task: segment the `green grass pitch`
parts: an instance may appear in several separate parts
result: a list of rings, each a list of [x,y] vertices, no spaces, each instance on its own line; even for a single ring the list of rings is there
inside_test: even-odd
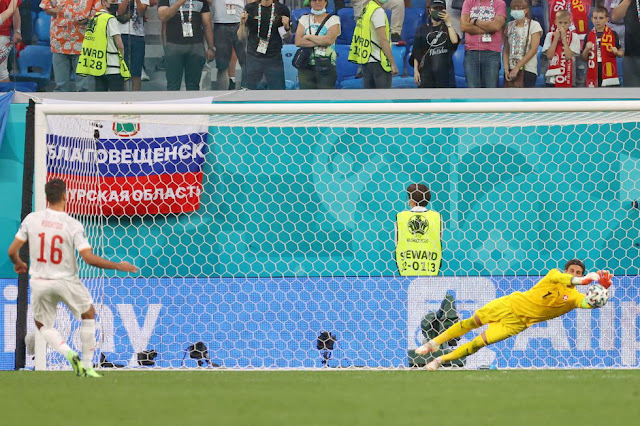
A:
[[[439,371],[435,373],[410,370],[390,371],[335,370],[325,371],[106,371],[102,379],[77,378],[70,372],[0,372],[0,422],[3,426],[92,425],[148,425],[153,426],[176,425],[194,426],[207,425],[442,425],[541,426],[596,425],[619,426],[640,424],[640,370]]]

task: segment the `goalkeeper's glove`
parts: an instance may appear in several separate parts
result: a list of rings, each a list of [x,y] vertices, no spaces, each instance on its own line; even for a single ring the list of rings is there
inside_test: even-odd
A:
[[[601,278],[599,274],[595,272],[590,272],[592,273],[589,273],[583,277],[579,278],[581,280],[581,284],[583,285],[587,285],[593,282],[593,281],[597,281]]]
[[[612,274],[608,271],[604,270],[602,271],[598,271],[599,278],[598,281],[600,285],[607,289],[611,286],[613,274]]]

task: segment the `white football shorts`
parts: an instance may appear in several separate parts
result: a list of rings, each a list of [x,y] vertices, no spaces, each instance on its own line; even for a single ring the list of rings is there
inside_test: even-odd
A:
[[[88,290],[79,279],[60,279],[54,280],[30,279],[31,295],[31,302],[33,313],[33,319],[47,327],[53,327],[55,323],[58,302],[64,303],[74,315],[76,318],[80,319],[82,314],[88,311],[93,303],[92,298]]]

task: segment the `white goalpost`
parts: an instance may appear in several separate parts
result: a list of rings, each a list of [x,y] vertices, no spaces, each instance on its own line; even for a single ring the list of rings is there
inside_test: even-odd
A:
[[[585,262],[588,270],[611,269],[616,274],[608,305],[595,311],[579,310],[537,326],[452,365],[469,369],[493,364],[501,368],[627,368],[640,366],[640,341],[635,330],[640,312],[640,240],[637,204],[640,194],[640,101],[578,101],[251,103],[46,103],[35,106],[35,210],[46,208],[43,187],[49,178],[63,177],[69,188],[69,212],[84,224],[95,252],[105,258],[131,261],[141,269],[137,276],[99,270],[80,263],[80,274],[95,299],[99,334],[95,363],[101,356],[131,368],[199,368],[217,366],[236,369],[323,368],[398,368],[423,366],[429,360],[413,352],[430,336],[497,297],[532,287],[545,272],[577,257]],[[438,277],[399,277],[395,262],[394,222],[396,213],[407,208],[406,186],[419,181],[430,186],[433,197],[429,206],[444,216],[443,264]],[[36,370],[67,369],[66,361],[36,338]],[[56,326],[75,346],[77,326],[68,310],[59,308]],[[470,335],[444,346],[445,352],[474,337]]]

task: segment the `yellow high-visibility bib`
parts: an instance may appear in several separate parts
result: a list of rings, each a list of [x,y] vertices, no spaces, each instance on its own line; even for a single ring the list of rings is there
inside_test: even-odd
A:
[[[358,20],[355,28],[349,53],[348,60],[357,64],[368,64],[372,49],[371,29],[371,17],[376,9],[382,7],[374,1],[370,0],[366,6],[364,11]],[[384,71],[391,72],[391,63],[382,50],[380,50],[380,63]],[[388,20],[385,13],[385,31],[388,38],[390,33]]]
[[[400,275],[405,276],[433,276],[438,275],[441,266],[442,256],[441,231],[441,215],[434,211],[430,210],[425,212],[403,211],[397,215],[397,222],[398,238],[396,252],[396,260]]]

